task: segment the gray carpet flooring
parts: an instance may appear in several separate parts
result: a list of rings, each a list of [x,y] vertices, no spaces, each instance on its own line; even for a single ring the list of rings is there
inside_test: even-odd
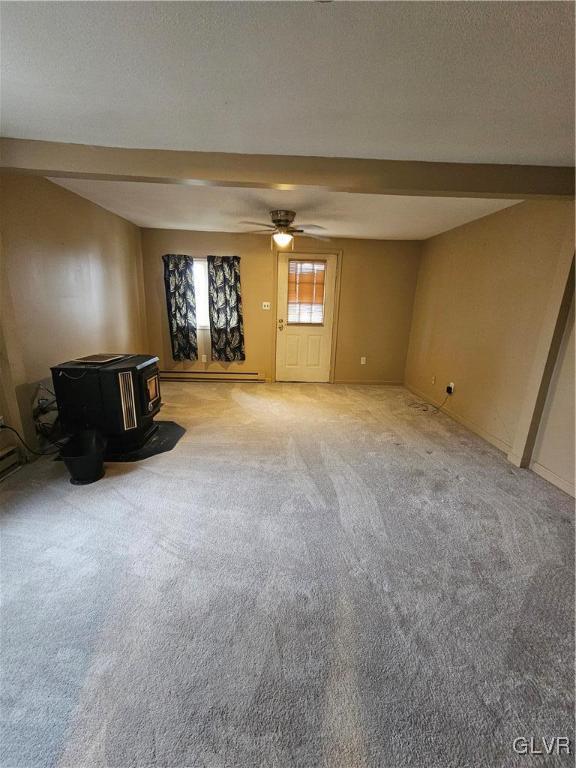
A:
[[[513,468],[498,451],[445,416],[411,408],[412,395],[400,387],[166,383],[162,417],[180,422],[188,431],[175,450],[136,464],[110,464],[105,479],[86,487],[70,486],[63,464],[42,459],[2,483],[3,766],[77,768],[261,768],[503,768],[507,766],[568,766],[574,758],[514,755],[511,742],[517,737],[573,736],[574,501],[529,471]]]

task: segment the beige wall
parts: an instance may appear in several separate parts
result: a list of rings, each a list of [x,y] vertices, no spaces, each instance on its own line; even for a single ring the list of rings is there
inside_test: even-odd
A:
[[[507,451],[511,445],[552,282],[565,238],[573,231],[573,204],[565,201],[529,201],[494,214],[433,238],[425,242],[416,296],[406,372],[406,384],[415,392],[436,403],[443,401],[446,383],[455,382],[455,392],[446,406],[447,412],[502,449]]]
[[[50,375],[50,366],[74,357],[101,351],[144,351],[147,347],[143,308],[143,287],[139,230],[136,226],[44,179],[6,176],[1,179],[1,224],[2,246],[1,320],[3,329],[2,363],[10,368],[2,377],[10,376],[7,397],[9,401],[17,400],[27,437],[33,436],[30,412],[31,384]]]
[[[574,496],[575,412],[574,396],[575,392],[575,351],[574,300],[572,305],[549,390],[533,452],[531,467],[540,474]]]
[[[151,351],[159,355],[164,369],[206,371],[257,372],[269,380],[274,377],[275,307],[270,311],[261,310],[262,301],[275,301],[275,260],[268,237],[222,233],[145,229],[142,233],[147,318]],[[300,238],[296,247],[300,252],[342,251],[340,306],[335,361],[335,381],[382,382],[402,382],[403,378],[413,300],[419,261],[420,243],[412,242],[335,239],[329,244]],[[237,255],[241,257],[241,268],[246,354],[245,363],[175,363],[171,356],[163,279],[162,254],[179,253],[193,256],[220,255]],[[360,356],[368,357],[368,365],[360,366]]]

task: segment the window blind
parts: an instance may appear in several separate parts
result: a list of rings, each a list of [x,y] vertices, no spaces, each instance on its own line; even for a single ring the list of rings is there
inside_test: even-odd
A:
[[[288,324],[324,324],[324,307],[326,262],[320,261],[306,261],[290,259],[288,266]]]

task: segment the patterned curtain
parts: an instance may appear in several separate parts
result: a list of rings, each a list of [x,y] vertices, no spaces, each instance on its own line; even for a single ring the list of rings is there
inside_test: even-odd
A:
[[[211,336],[211,354],[212,360],[226,361],[245,361],[245,356],[240,278],[240,258],[236,256],[224,257],[208,256],[209,309]]]
[[[193,260],[190,256],[168,254],[163,256],[165,289],[173,360],[198,360],[198,355]]]

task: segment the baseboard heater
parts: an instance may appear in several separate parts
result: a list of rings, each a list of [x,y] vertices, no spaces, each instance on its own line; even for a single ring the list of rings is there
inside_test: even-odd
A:
[[[256,382],[265,382],[265,378],[258,372],[238,372],[216,371],[186,371],[160,370],[160,377],[161,381],[178,381],[182,382],[207,381],[214,381],[238,383],[251,381]]]
[[[10,446],[0,450],[0,480],[6,478],[21,467],[20,452],[15,446]]]

